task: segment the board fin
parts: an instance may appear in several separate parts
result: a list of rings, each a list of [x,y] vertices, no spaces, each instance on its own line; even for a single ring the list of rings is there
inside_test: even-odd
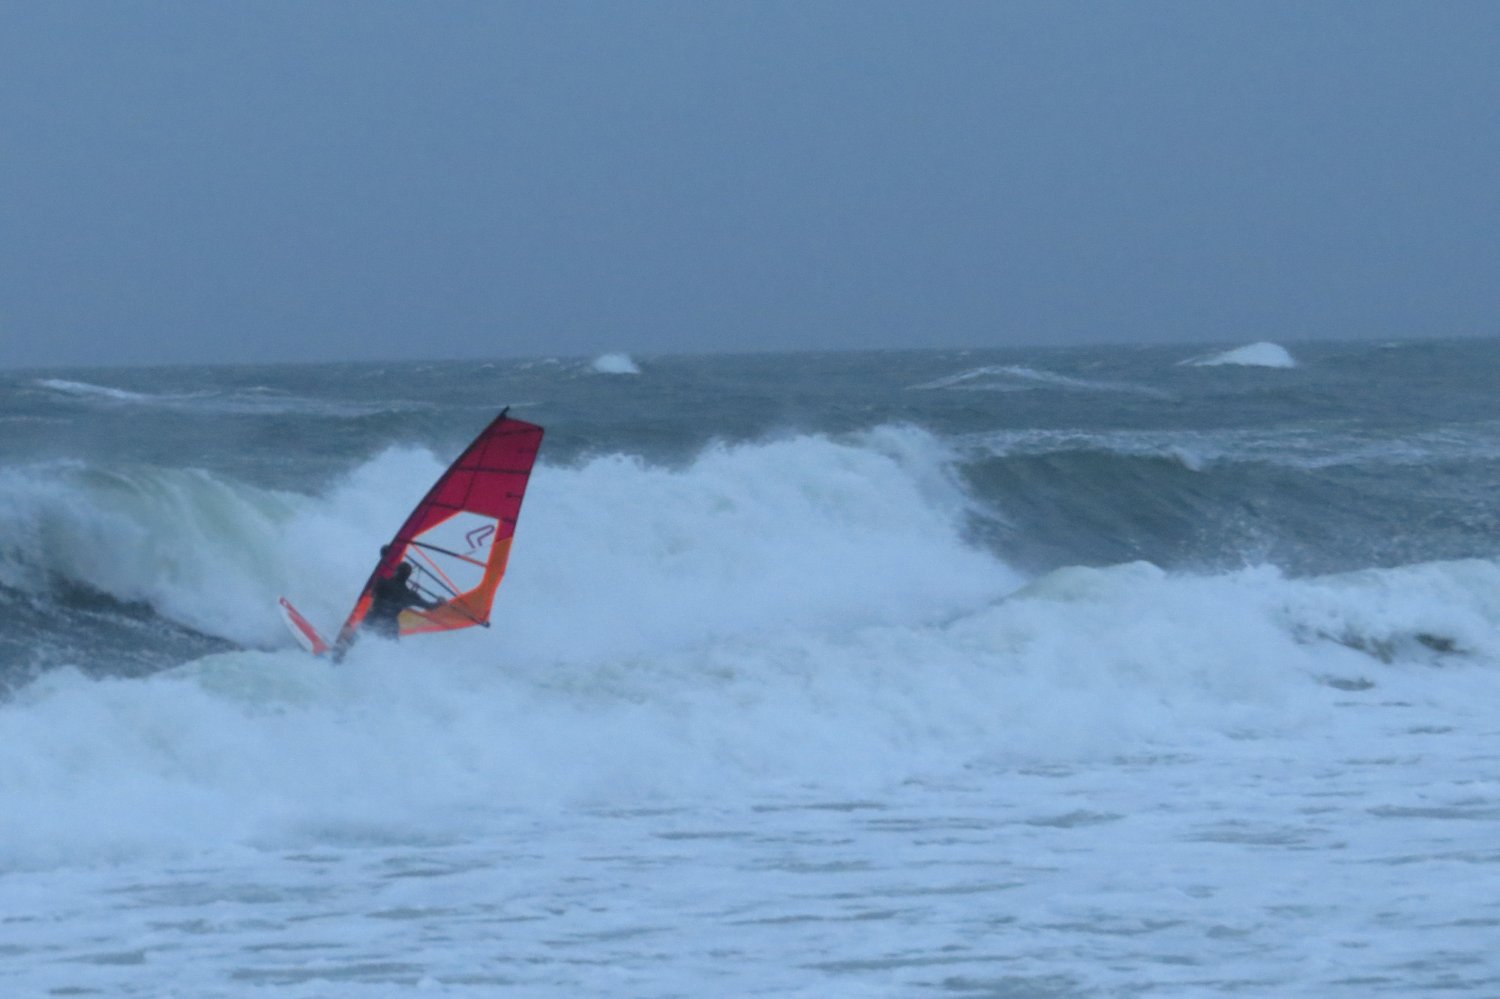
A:
[[[278,601],[283,618],[294,637],[305,650],[316,656],[322,656],[330,650],[330,646],[307,619],[297,611],[286,598],[282,597]]]

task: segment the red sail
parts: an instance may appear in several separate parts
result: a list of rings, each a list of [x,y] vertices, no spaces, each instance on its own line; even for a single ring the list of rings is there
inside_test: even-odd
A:
[[[510,418],[503,411],[469,446],[431,488],[387,546],[339,634],[337,645],[347,645],[370,609],[375,582],[390,575],[404,561],[413,565],[412,584],[438,605],[430,610],[404,609],[399,616],[399,635],[488,625],[492,601],[505,570],[523,497],[544,431],[540,426]]]

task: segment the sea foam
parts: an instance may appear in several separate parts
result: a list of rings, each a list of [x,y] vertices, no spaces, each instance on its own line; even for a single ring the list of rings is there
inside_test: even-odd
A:
[[[1201,367],[1231,365],[1273,368],[1293,368],[1297,366],[1295,358],[1283,347],[1274,343],[1262,341],[1219,353],[1189,359],[1180,363],[1191,366]]]
[[[590,366],[591,371],[600,374],[623,375],[637,375],[641,373],[639,366],[628,354],[619,352],[601,354],[594,359]]]
[[[985,365],[911,386],[912,390],[1018,391],[1042,388],[1096,392],[1115,392],[1163,397],[1168,394],[1150,387],[1128,383],[1077,378],[1046,370],[1022,365]]]
[[[60,379],[39,379],[34,383],[39,387],[70,396],[104,399],[120,402],[142,402],[151,401],[154,397],[150,395],[117,388],[72,380]]]
[[[939,620],[895,616],[885,624],[784,623],[697,642],[634,633],[592,646],[560,640],[547,650],[479,630],[423,643],[363,642],[340,667],[293,652],[220,654],[147,679],[90,681],[71,671],[50,672],[0,708],[0,781],[9,807],[0,815],[0,866],[46,866],[246,845],[263,848],[475,836],[516,813],[706,801],[797,786],[848,800],[901,782],[948,779],[969,767],[1080,762],[1311,733],[1332,724],[1347,691],[1375,687],[1375,699],[1490,679],[1498,656],[1500,569],[1488,563],[1452,563],[1294,582],[1263,568],[1202,578],[1170,574],[1145,564],[1057,571],[1012,594]],[[610,599],[603,581],[542,624],[565,637],[576,606]],[[1446,652],[1418,638],[1424,634],[1450,639]]]
[[[144,680],[89,680],[70,670],[51,671],[0,707],[0,865],[48,866],[215,848],[475,836],[520,809],[619,808],[798,785],[849,798],[908,780],[944,779],[969,767],[1108,758],[1313,730],[1328,723],[1343,689],[1464,682],[1463,666],[1500,663],[1500,566],[1477,560],[1295,580],[1265,568],[1208,576],[1168,573],[1146,563],[1058,570],[1028,583],[963,540],[965,500],[920,432],[891,428],[855,442],[812,438],[710,449],[689,467],[664,470],[621,455],[539,470],[493,627],[395,644],[366,640],[338,667],[291,650],[217,654]],[[402,503],[382,490],[437,463],[426,452],[390,451],[282,519],[288,583],[352,590],[374,540],[325,529],[362,505],[373,519]],[[224,603],[223,616],[259,620],[269,609]],[[346,601],[311,595],[307,607],[342,613]]]
[[[919,429],[888,427],[849,437],[804,436],[709,448],[686,465],[666,467],[618,454],[536,469],[491,627],[394,643],[362,641],[339,667],[290,649],[220,653],[142,680],[90,680],[74,670],[52,670],[0,706],[0,866],[43,867],[215,849],[473,837],[523,812],[739,799],[797,786],[847,800],[907,781],[950,780],[969,769],[1176,752],[1320,729],[1350,691],[1370,687],[1407,698],[1427,684],[1479,684],[1500,660],[1500,566],[1472,560],[1295,580],[1265,568],[1210,575],[1171,574],[1147,563],[1061,569],[1028,582],[965,537],[972,506],[939,442]],[[113,525],[86,538],[112,567],[103,584],[231,636],[275,631],[274,593],[285,590],[326,630],[338,624],[382,540],[442,463],[423,449],[390,449],[319,496],[268,495],[202,476],[120,484],[53,472],[49,496],[69,531],[95,519]],[[81,549],[65,570],[89,580]],[[170,540],[185,517],[194,543]]]

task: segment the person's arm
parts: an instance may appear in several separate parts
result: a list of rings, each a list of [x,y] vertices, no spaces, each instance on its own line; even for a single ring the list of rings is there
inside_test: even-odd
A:
[[[444,601],[440,600],[428,599],[415,589],[408,586],[403,597],[404,606],[426,610],[431,610],[441,606]]]

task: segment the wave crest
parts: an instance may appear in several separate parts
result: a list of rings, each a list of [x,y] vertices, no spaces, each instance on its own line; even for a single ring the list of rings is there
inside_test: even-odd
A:
[[[1285,348],[1275,343],[1262,341],[1219,353],[1186,360],[1180,363],[1188,366],[1203,367],[1231,365],[1284,369],[1297,368],[1297,361]]]
[[[601,354],[591,362],[590,370],[598,374],[621,375],[637,375],[641,373],[641,369],[631,356],[622,352]]]

